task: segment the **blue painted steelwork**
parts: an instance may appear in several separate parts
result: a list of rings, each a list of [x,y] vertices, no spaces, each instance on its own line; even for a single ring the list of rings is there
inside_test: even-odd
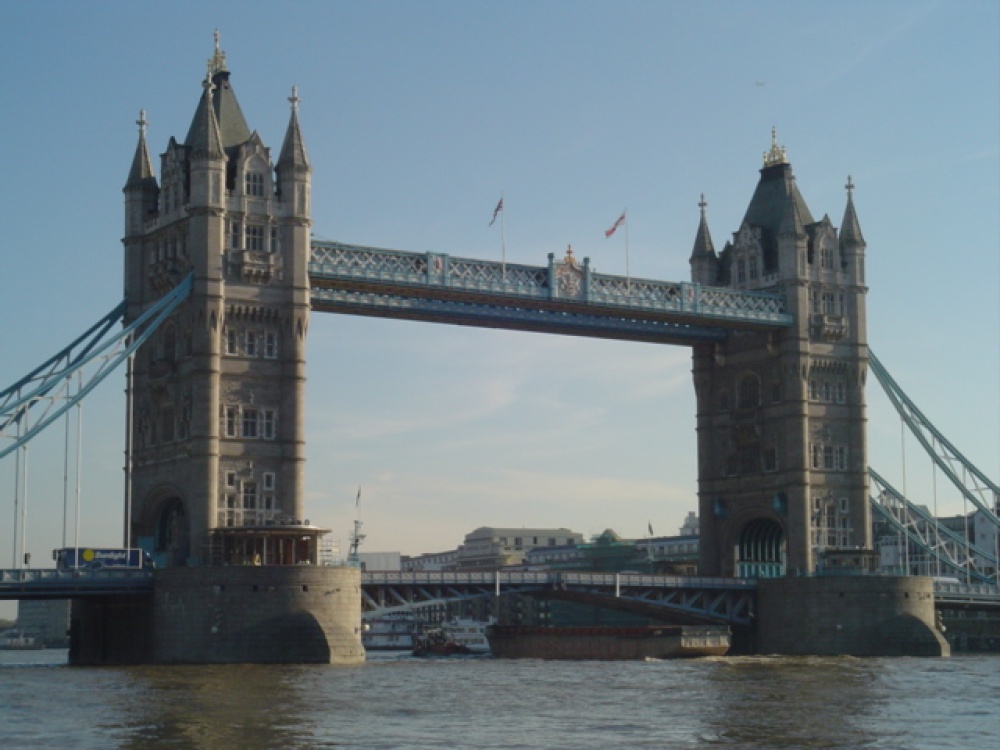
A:
[[[682,614],[738,625],[752,625],[757,582],[752,580],[628,574],[540,571],[457,572],[362,572],[362,610],[366,617],[410,610],[421,605],[482,598],[511,593],[531,594],[549,588],[621,598],[631,602],[659,607]]]
[[[75,570],[55,569],[14,569],[0,570],[0,600],[22,600],[55,599],[119,596],[153,592],[153,574],[151,570],[131,569],[80,569]]]
[[[950,609],[959,608],[967,610],[994,611],[1000,610],[1000,587],[994,585],[957,583],[941,581],[934,581],[935,607],[941,609]]]
[[[547,268],[454,257],[440,253],[416,253],[313,240],[309,269],[314,309],[354,314],[442,322],[464,325],[682,344],[726,339],[734,329],[773,330],[791,326],[793,319],[780,295],[703,286],[686,282],[665,282],[599,274],[592,271],[587,258],[580,264],[571,255],[559,262],[550,254]]]
[[[872,508],[895,529],[903,534],[918,548],[943,566],[949,574],[954,574],[963,578],[967,576],[983,583],[993,582],[992,578],[976,569],[973,554],[980,555],[986,564],[996,568],[997,560],[994,553],[977,546],[961,535],[939,524],[936,518],[923,508],[909,501],[874,470],[868,468],[872,483],[879,491],[869,497]]]
[[[139,347],[190,293],[193,286],[193,274],[189,274],[172,290],[151,306],[132,323],[110,338],[107,332],[124,317],[127,301],[121,303],[62,350],[12,385],[0,392],[0,437],[9,438],[13,441],[0,450],[0,460],[34,437],[87,395]],[[89,366],[96,367],[85,383],[81,382],[76,392],[71,394],[72,379]],[[32,424],[32,409],[39,414]]]
[[[906,395],[869,349],[869,360],[870,368],[903,420],[931,458],[959,490],[965,498],[981,511],[990,522],[1000,528],[1000,518],[996,513],[996,503],[1000,502],[1000,486],[990,480],[948,441]],[[957,475],[960,469],[962,476]]]

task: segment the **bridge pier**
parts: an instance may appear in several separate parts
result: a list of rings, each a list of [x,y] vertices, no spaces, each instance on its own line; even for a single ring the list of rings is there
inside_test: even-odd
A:
[[[360,571],[356,568],[301,565],[297,566],[232,566],[176,568],[155,571],[153,595],[77,600],[72,603],[70,661],[73,665],[145,664],[300,663],[355,664],[365,661],[360,635]]]
[[[840,576],[816,577],[789,577],[759,580],[757,592],[756,652],[762,654],[838,656],[950,656],[950,646],[936,626],[933,579],[924,577]]]

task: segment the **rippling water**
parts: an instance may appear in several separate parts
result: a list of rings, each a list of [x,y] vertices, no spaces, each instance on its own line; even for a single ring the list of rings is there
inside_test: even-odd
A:
[[[883,659],[746,657],[654,662],[572,662],[512,661],[477,658],[425,660],[374,655],[360,667],[279,666],[68,668],[64,651],[0,652],[0,749],[68,747],[73,750],[120,748],[246,748],[490,748],[605,749],[625,744],[629,748],[985,748],[1000,747],[1000,656],[957,656],[950,659]]]

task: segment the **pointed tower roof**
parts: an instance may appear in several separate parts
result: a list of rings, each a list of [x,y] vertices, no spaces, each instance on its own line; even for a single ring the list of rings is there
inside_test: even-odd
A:
[[[745,215],[744,223],[761,228],[765,267],[771,269],[777,266],[777,236],[792,229],[797,233],[806,226],[815,223],[811,213],[799,191],[784,147],[777,145],[776,130],[772,128],[771,149],[764,154],[764,165],[760,171],[760,178]]]
[[[297,87],[293,86],[292,95],[289,99],[291,106],[291,115],[277,164],[277,169],[281,170],[287,167],[309,169],[309,163],[304,141],[301,134],[298,117],[298,109],[299,99],[297,93]]]
[[[138,142],[126,184],[126,187],[156,185],[156,180],[146,141],[146,128],[148,124],[145,115],[145,110],[140,110],[140,119],[135,122],[140,129]]]
[[[840,232],[840,241],[841,245],[845,245],[849,244],[859,246],[865,246],[866,244],[862,234],[853,201],[853,195],[854,185],[849,174],[847,183],[845,186],[848,194],[847,203],[843,220]]]
[[[249,140],[251,134],[230,83],[230,72],[226,65],[225,54],[219,47],[219,31],[215,31],[215,48],[213,56],[208,60],[206,80],[210,82],[214,89],[214,95],[208,99],[203,96],[199,104],[184,142],[188,146],[194,148],[204,137],[205,109],[210,107],[213,111],[213,117],[216,121],[221,145],[230,156],[238,146]]]
[[[212,105],[214,86],[210,76],[206,76],[203,86],[203,94],[187,137],[184,144],[191,149],[192,155],[213,158],[221,158],[225,156],[219,125]]]
[[[704,194],[702,194],[699,202],[700,214],[700,221],[695,240],[691,256],[692,261],[697,258],[708,256],[714,259],[716,254],[707,223],[706,214],[706,210],[707,204],[705,200]]]

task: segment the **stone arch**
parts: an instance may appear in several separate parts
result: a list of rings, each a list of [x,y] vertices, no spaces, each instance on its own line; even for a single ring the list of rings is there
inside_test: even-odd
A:
[[[152,551],[155,555],[158,563],[170,567],[186,564],[191,552],[190,515],[188,507],[177,490],[172,487],[162,487],[151,495],[143,505],[143,509],[135,527],[136,535],[150,538],[152,542]]]
[[[736,550],[737,576],[747,578],[766,578],[785,576],[786,546],[786,536],[782,525],[776,520],[770,517],[762,517],[758,516],[745,523],[740,530],[737,539]]]

